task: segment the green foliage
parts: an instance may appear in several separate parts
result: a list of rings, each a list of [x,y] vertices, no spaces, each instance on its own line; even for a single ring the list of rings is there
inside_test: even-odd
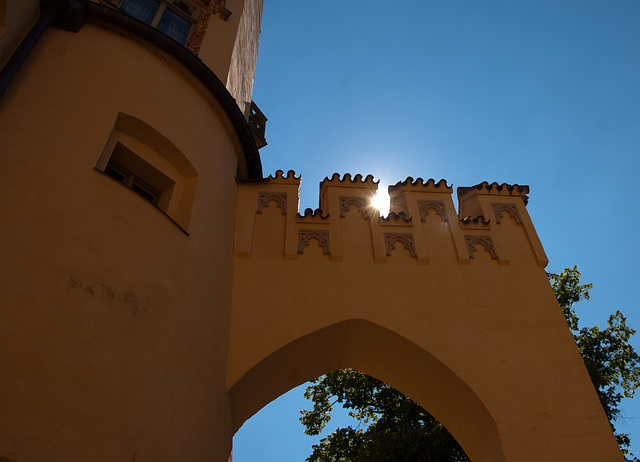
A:
[[[583,299],[588,301],[589,297],[589,291],[594,285],[590,283],[580,284],[581,273],[578,270],[576,265],[572,268],[566,268],[561,274],[551,273],[547,273],[550,282],[553,290],[567,322],[572,331],[577,331],[579,319],[573,307],[573,304]]]
[[[306,390],[303,396],[313,402],[313,409],[300,411],[306,435],[318,435],[330,421],[333,405],[340,404],[359,422],[356,428],[339,428],[313,446],[313,453],[306,460],[310,462],[390,462],[469,461],[456,441],[441,424],[420,406],[388,385],[353,369],[345,369],[330,373],[317,379]],[[616,434],[614,422],[621,417],[620,403],[624,397],[631,397],[640,385],[640,358],[628,341],[636,331],[627,326],[625,317],[618,311],[609,317],[606,328],[592,327],[579,328],[579,320],[573,304],[588,299],[592,284],[580,284],[580,273],[575,265],[559,274],[549,273],[548,277],[585,364],[621,449],[629,461],[639,461],[629,453],[629,434]]]
[[[620,403],[624,397],[631,398],[640,384],[640,357],[629,343],[630,338],[636,331],[627,326],[625,318],[619,310],[608,317],[606,329],[601,329],[597,326],[578,328],[579,319],[572,304],[584,299],[589,299],[589,294],[592,284],[580,284],[581,275],[576,266],[566,269],[560,274],[548,274],[558,301],[573,335],[586,367],[624,456],[634,457],[629,453],[630,440],[628,434],[616,433],[614,422],[621,417]],[[638,460],[634,458],[626,460]]]
[[[437,461],[448,462],[469,461],[456,441],[440,423],[421,407],[410,399],[385,383],[353,369],[342,369],[316,379],[306,390],[304,396],[313,402],[313,410],[303,410],[301,419],[307,435],[318,435],[330,420],[333,405],[340,404],[359,422],[357,428],[340,428],[321,440],[320,445],[314,445],[312,454],[306,461],[313,462],[345,461],[354,462],[426,462]]]

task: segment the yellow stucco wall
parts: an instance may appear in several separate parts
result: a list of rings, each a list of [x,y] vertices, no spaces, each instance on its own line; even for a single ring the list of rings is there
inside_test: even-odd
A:
[[[231,442],[230,410],[225,387],[226,354],[231,305],[233,239],[238,141],[221,109],[206,89],[171,58],[153,47],[89,24],[76,34],[49,28],[0,103],[1,152],[0,165],[1,225],[0,334],[4,345],[0,352],[1,455],[18,461],[63,460],[190,460],[227,460]],[[94,168],[121,113],[136,117],[165,137],[185,155],[197,173],[198,181],[187,235],[157,208]]]
[[[447,184],[409,180],[390,189],[396,213],[382,219],[367,205],[377,186],[368,178],[334,177],[321,183],[321,211],[297,216],[298,178],[279,174],[261,183],[239,183],[235,238],[236,255],[231,333],[227,378],[237,428],[259,408],[294,386],[337,368],[354,367],[387,382],[418,401],[449,429],[473,461],[537,461],[544,460],[607,461],[622,460],[613,435],[543,270],[547,261],[523,202],[528,187],[483,184],[469,190],[460,189],[461,217],[471,211],[471,219],[459,221]]]

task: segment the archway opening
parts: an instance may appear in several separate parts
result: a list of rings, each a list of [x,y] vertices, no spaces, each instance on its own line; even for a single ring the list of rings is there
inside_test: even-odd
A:
[[[345,426],[355,422],[341,409],[336,409],[331,423],[321,435],[315,436],[308,436],[304,434],[304,428],[299,419],[301,410],[309,407],[309,401],[302,397],[308,382],[291,389],[268,404],[246,421],[235,434],[233,440],[233,462],[253,462],[259,460],[265,462],[286,462],[290,461],[303,462],[311,453],[313,444],[318,444],[320,440],[336,426]]]
[[[441,424],[419,405],[387,384],[354,369],[344,369],[332,372],[291,390],[270,403],[245,423],[234,437],[233,462],[249,462],[254,460],[273,461],[290,461],[355,460],[380,461],[393,460],[465,462],[469,460],[457,442]]]
[[[263,359],[248,370],[228,388],[232,408],[234,433],[248,419],[264,406],[287,391],[305,382],[328,372],[351,367],[364,372],[389,384],[427,409],[450,430],[470,458],[475,461],[499,461],[505,459],[496,423],[481,401],[462,379],[431,354],[394,332],[366,320],[352,319],[323,328],[289,343]]]

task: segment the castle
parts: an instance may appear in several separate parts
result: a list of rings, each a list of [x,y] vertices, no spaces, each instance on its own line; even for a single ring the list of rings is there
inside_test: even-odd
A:
[[[0,189],[2,196],[0,350],[0,461],[228,461],[233,433],[260,408],[292,387],[332,370],[351,366],[385,381],[420,403],[449,429],[473,461],[619,461],[623,459],[544,272],[547,259],[527,210],[528,186],[485,183],[457,190],[459,209],[455,210],[452,188],[444,181],[408,179],[391,187],[391,214],[382,218],[369,204],[378,186],[370,176],[335,175],[321,183],[319,210],[298,211],[299,178],[292,172],[263,176],[258,147],[264,144],[264,117],[251,99],[263,0],[0,0]]]

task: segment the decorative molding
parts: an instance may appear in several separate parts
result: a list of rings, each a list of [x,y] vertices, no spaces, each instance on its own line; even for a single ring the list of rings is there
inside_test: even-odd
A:
[[[281,210],[281,215],[286,215],[287,201],[287,192],[281,192],[263,191],[259,193],[257,209],[257,213],[262,213],[264,208],[267,207],[269,202],[273,200],[276,204]]]
[[[476,194],[521,197],[526,206],[528,202],[529,186],[525,185],[516,185],[518,184],[510,185],[505,183],[501,184],[494,182],[490,184],[486,181],[477,185],[469,187],[459,187],[457,190],[458,198],[461,199],[467,195],[471,196]]]
[[[496,259],[498,258],[496,250],[490,236],[465,236],[467,247],[469,254],[469,258],[473,259],[475,255],[473,255],[476,250],[475,246],[480,243],[490,254],[492,259]]]
[[[327,230],[307,229],[305,230],[298,230],[298,247],[297,251],[300,255],[304,253],[304,248],[309,245],[309,241],[312,239],[317,239],[320,245],[323,249],[324,254],[330,254],[329,231]]]
[[[404,212],[394,213],[396,212],[391,212],[385,217],[380,217],[381,224],[400,225],[404,224],[408,224],[412,221],[412,217],[408,217]]]
[[[349,210],[351,205],[356,205],[361,213],[362,211],[363,218],[368,218],[368,212],[370,208],[367,203],[366,198],[361,197],[347,196],[339,196],[340,213],[340,217],[344,217]]]
[[[395,185],[390,186],[390,191],[403,188],[405,189],[414,190],[420,188],[436,192],[452,192],[452,187],[447,184],[446,180],[442,179],[437,182],[433,179],[424,180],[419,177],[415,180],[409,176],[404,181],[396,183]]]
[[[299,180],[302,176],[300,175],[296,177],[295,175],[296,175],[294,170],[289,170],[285,175],[283,171],[282,170],[278,170],[274,173],[276,174],[269,175],[267,179],[270,180],[279,180],[277,179],[286,180]]]
[[[503,212],[507,212],[515,219],[517,224],[522,224],[522,219],[516,205],[512,203],[492,203],[492,208],[494,212],[497,224],[500,224],[503,216]]]
[[[227,21],[232,12],[225,8],[226,0],[212,0],[213,5],[212,13],[217,16],[222,20]],[[204,0],[205,4],[208,4],[211,0]]]
[[[482,191],[488,193],[494,191],[497,193],[517,195],[523,195],[529,193],[529,185],[521,185],[515,184],[511,185],[506,183],[498,184],[497,182],[489,183],[485,181],[481,183],[471,187],[460,187],[459,189],[465,191],[475,189],[475,190]]]
[[[369,174],[365,177],[361,174],[357,174],[353,176],[349,173],[344,174],[342,179],[338,173],[334,173],[331,178],[327,177],[321,182],[321,184],[333,182],[342,183],[342,187],[346,183],[350,183],[362,185],[363,184],[367,184],[372,186],[377,185],[380,181],[374,181],[373,175]]]
[[[471,215],[459,220],[460,223],[467,226],[471,226],[473,225],[483,227],[488,227],[490,224],[490,220],[487,220],[483,215],[479,215],[472,219]]]
[[[391,252],[396,248],[395,245],[396,242],[400,242],[404,244],[405,249],[409,250],[411,257],[417,257],[415,246],[415,242],[411,233],[384,233],[384,237],[386,249],[386,255],[391,257]]]
[[[329,218],[329,214],[324,214],[324,212],[319,208],[314,209],[310,208],[306,208],[302,214],[298,212],[297,215],[298,218],[307,219],[316,219],[316,221],[324,221]]]
[[[414,186],[432,186],[438,188],[443,187],[447,188],[450,187],[446,184],[446,180],[442,179],[437,182],[432,178],[425,181],[420,177],[414,180],[413,177],[409,176],[404,181],[397,183],[405,186],[409,185]]]
[[[420,215],[421,221],[426,221],[426,218],[429,214],[429,209],[433,209],[438,216],[439,214],[444,222],[448,222],[448,219],[445,207],[444,201],[438,200],[418,200],[418,204]]]
[[[200,13],[194,26],[194,30],[187,45],[186,46],[193,54],[198,55],[200,51],[203,42],[204,36],[207,30],[214,6],[211,1],[201,0],[196,0],[196,2],[200,7]]]

